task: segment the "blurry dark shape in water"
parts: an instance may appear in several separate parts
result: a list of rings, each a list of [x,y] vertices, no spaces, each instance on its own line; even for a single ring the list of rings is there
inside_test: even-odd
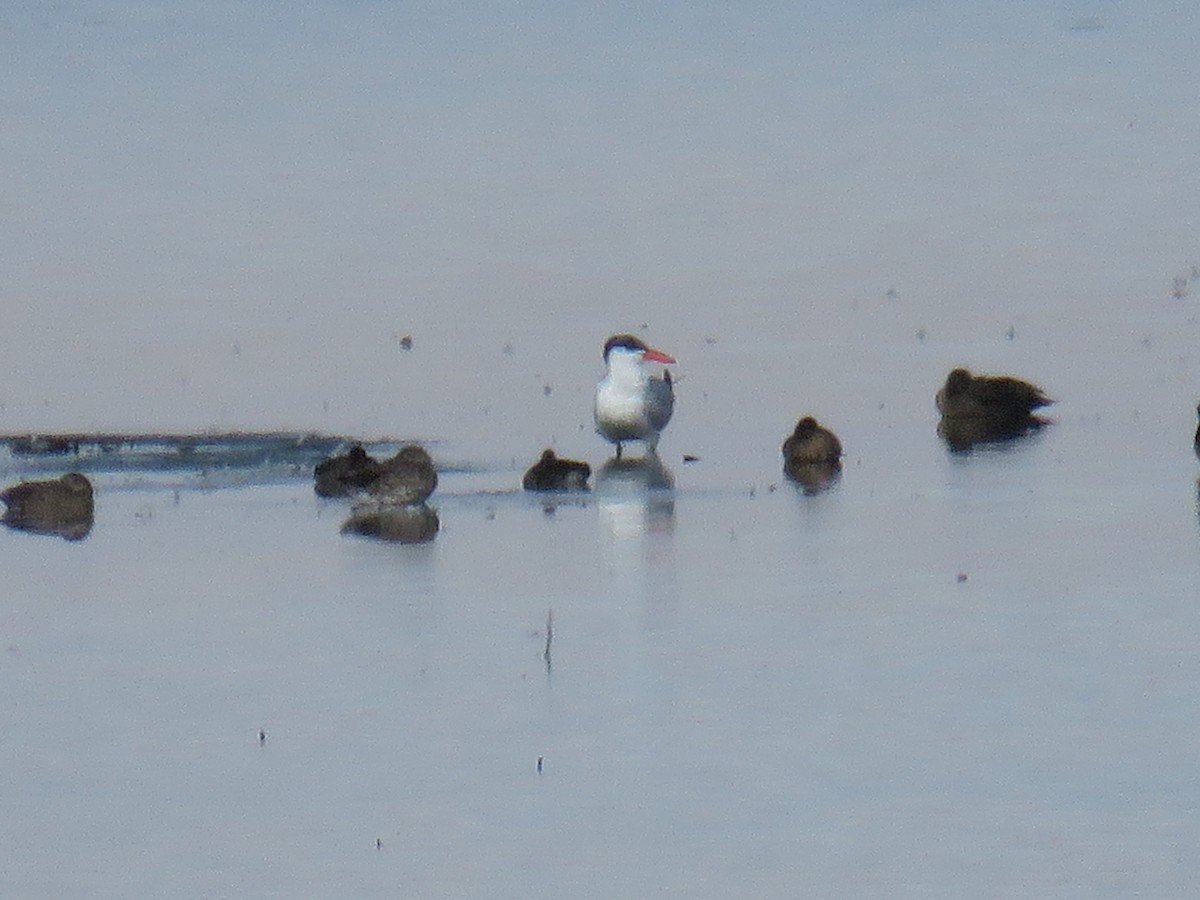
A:
[[[258,733],[258,741],[260,746],[264,746],[266,741],[267,735],[264,729],[260,729]]]
[[[399,345],[402,350],[407,351],[412,349],[413,345],[413,339],[411,335],[406,334],[399,338]]]
[[[693,454],[683,454],[682,460],[684,464],[690,464],[700,461],[700,456]]]
[[[962,367],[952,370],[943,386],[935,394],[935,402],[944,419],[981,419],[999,426],[1013,426],[1027,421],[1036,409],[1052,404],[1053,400],[1046,396],[1042,389],[1030,383],[1011,376],[975,375]]]
[[[1188,277],[1183,275],[1177,275],[1173,278],[1171,295],[1173,299],[1183,299],[1188,295],[1189,283]]]
[[[1001,444],[1016,441],[1039,430],[1051,422],[1047,419],[1034,415],[1028,415],[1023,418],[993,421],[985,418],[950,418],[943,416],[938,423],[937,432],[951,451],[959,453],[970,452],[974,446],[981,444]]]
[[[91,530],[94,514],[94,491],[89,478],[77,472],[63,474],[59,479],[42,481],[24,481],[0,492],[0,499],[7,508],[1,520],[9,527],[30,532],[59,536],[71,541],[84,539]]]
[[[784,473],[787,478],[799,487],[805,495],[812,496],[823,492],[833,487],[840,481],[842,470],[840,463],[834,462],[784,463]]]
[[[665,466],[656,453],[649,453],[642,457],[636,458],[623,458],[614,456],[607,460],[598,473],[596,479],[597,489],[603,488],[610,492],[614,490],[649,491],[672,490],[675,484],[673,473]]]
[[[440,527],[440,522],[436,511],[424,503],[412,504],[383,503],[368,500],[355,505],[352,509],[350,517],[341,526],[341,533],[363,536],[391,542],[409,544],[426,543],[434,539]]]
[[[72,455],[71,468],[84,473],[126,471],[169,473],[194,473],[210,480],[215,473],[230,474],[234,479],[246,476],[245,470],[256,470],[260,477],[286,479],[309,475],[317,462],[355,442],[353,438],[305,432],[257,432],[129,433],[101,432],[80,432],[51,434],[0,434],[0,461],[5,448],[14,457],[22,457],[22,469],[39,469],[59,474],[63,471],[62,456]]]
[[[839,465],[842,454],[842,447],[839,440],[833,432],[822,426],[813,416],[805,416],[798,421],[792,434],[787,437],[781,447],[785,466],[811,464],[832,464]]]
[[[361,445],[355,444],[346,453],[332,456],[318,463],[314,469],[314,489],[317,495],[324,497],[343,497],[364,489],[382,475],[383,467],[378,461],[369,455]]]
[[[1194,450],[1198,457],[1200,457],[1200,424],[1198,424],[1194,436]],[[1198,405],[1197,410],[1198,419],[1200,419],[1200,405]]]
[[[525,472],[522,483],[524,490],[544,492],[559,491],[585,491],[589,489],[588,480],[591,474],[591,467],[586,462],[558,457],[551,448],[546,448],[537,462]]]
[[[48,455],[62,455],[79,454],[79,442],[77,438],[70,436],[44,435],[29,434],[31,435],[12,437],[9,441],[10,452],[15,456]]]
[[[424,503],[437,487],[438,477],[432,459],[426,450],[418,444],[404,445],[393,457],[381,463],[382,471],[379,476],[367,486],[367,492],[380,502],[399,505]]]
[[[960,584],[965,583],[968,579],[968,575],[964,572],[958,572],[956,578],[956,582]]]

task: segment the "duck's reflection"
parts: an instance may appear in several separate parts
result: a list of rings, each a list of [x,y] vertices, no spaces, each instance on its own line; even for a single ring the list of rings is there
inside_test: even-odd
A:
[[[440,522],[436,511],[424,503],[412,504],[380,503],[368,500],[355,505],[350,516],[343,524],[340,531],[344,534],[352,534],[399,543],[413,544],[431,542],[439,530]]]
[[[1021,417],[1000,419],[985,418],[941,417],[936,431],[950,450],[956,453],[969,453],[977,444],[1003,444],[1015,442],[1026,436],[1034,434],[1049,423],[1047,419],[1034,415]]]
[[[831,488],[839,482],[841,477],[841,465],[837,462],[795,463],[789,462],[784,465],[784,472],[787,478],[791,481],[806,495],[810,496],[818,494]]]
[[[650,533],[668,533],[674,530],[674,475],[656,454],[649,453],[640,458],[610,458],[601,468],[596,477],[595,493],[601,510],[612,534],[616,537],[634,537]]]

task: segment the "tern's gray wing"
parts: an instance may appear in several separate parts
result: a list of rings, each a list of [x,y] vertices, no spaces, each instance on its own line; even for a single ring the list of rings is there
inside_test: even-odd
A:
[[[670,421],[673,411],[673,390],[669,374],[664,378],[652,378],[648,380],[646,387],[646,404],[648,421],[656,431],[662,431]]]

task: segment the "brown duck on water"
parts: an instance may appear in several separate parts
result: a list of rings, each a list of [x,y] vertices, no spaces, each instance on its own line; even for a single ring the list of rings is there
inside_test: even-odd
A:
[[[842,449],[839,439],[828,429],[820,425],[814,417],[806,416],[799,420],[792,434],[785,441],[782,449],[785,465],[794,465],[824,463],[840,464]]]
[[[842,449],[841,443],[834,433],[821,425],[814,417],[806,416],[799,420],[792,434],[787,437],[782,446],[784,475],[804,488],[806,493],[814,494],[834,484],[840,478]]]
[[[935,403],[944,418],[979,418],[998,423],[1014,423],[1028,420],[1036,410],[1054,403],[1039,387],[1017,378],[1009,376],[975,375],[965,368],[956,368],[949,375],[944,385],[936,394]]]
[[[326,497],[346,496],[364,489],[381,475],[383,471],[382,465],[367,453],[362,446],[356,444],[343,454],[332,456],[317,464],[314,470],[314,489],[319,496]]]
[[[381,502],[403,505],[423,504],[436,488],[439,479],[430,454],[418,444],[410,444],[403,447],[392,457],[381,464],[382,473],[367,486],[367,494]]]
[[[591,468],[586,462],[558,457],[550,448],[544,450],[537,463],[528,469],[523,478],[523,488],[528,491],[551,491],[588,490],[587,481],[591,474]]]
[[[81,473],[72,472],[53,480],[37,481],[23,481],[0,492],[0,499],[7,507],[1,521],[13,528],[34,532],[58,535],[69,540],[79,540],[88,534],[93,523],[94,509],[94,492],[90,480]]]
[[[1015,377],[975,375],[963,368],[955,368],[935,397],[936,406],[942,414],[938,426],[938,433],[953,451],[969,451],[975,444],[1006,441],[1020,437],[1047,424],[1047,420],[1035,414],[1035,410],[1054,402],[1038,387]]]

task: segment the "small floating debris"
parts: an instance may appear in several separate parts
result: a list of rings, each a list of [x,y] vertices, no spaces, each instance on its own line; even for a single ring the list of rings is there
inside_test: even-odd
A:
[[[957,572],[956,583],[965,583],[968,579],[968,575],[964,572]]]
[[[682,458],[683,463],[687,464],[691,464],[699,461],[701,459],[698,455],[687,453],[685,453]]]

